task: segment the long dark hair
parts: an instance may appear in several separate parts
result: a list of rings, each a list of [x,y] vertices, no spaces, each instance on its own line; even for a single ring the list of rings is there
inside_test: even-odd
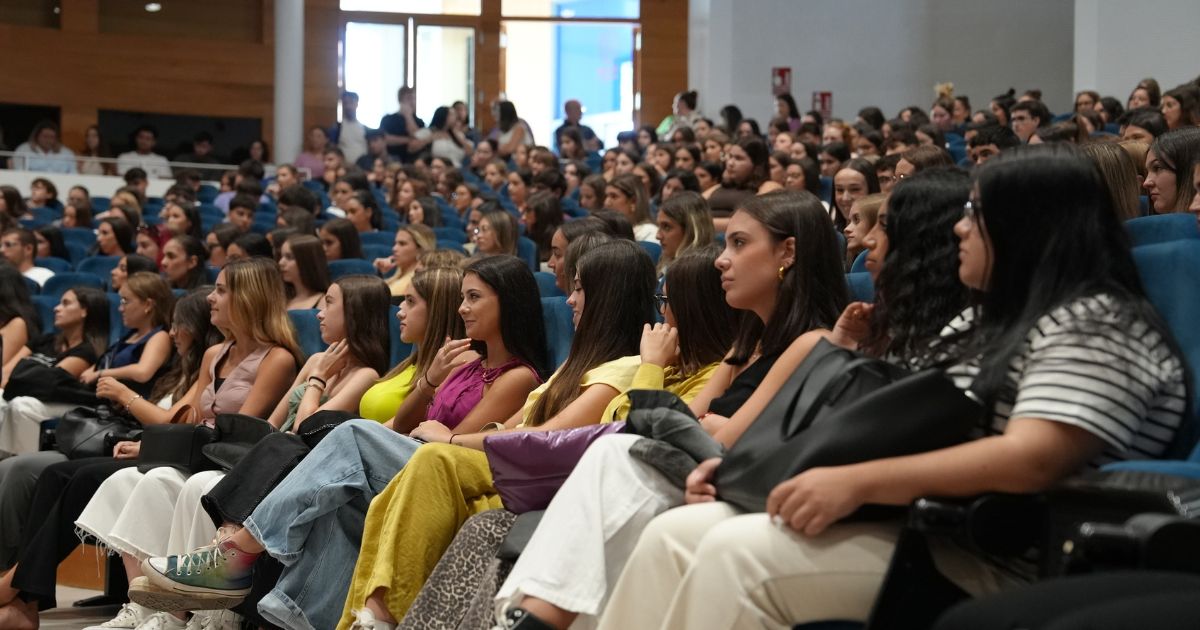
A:
[[[124,219],[119,217],[110,216],[102,220],[101,223],[108,224],[112,230],[118,246],[124,254],[134,253],[137,249],[134,245],[134,228],[132,224]],[[99,255],[103,253],[99,251],[98,243],[93,249],[93,253]]]
[[[786,104],[788,110],[787,115],[787,119],[800,119],[801,117],[792,93],[784,92],[777,95],[775,99],[782,101]]]
[[[336,218],[326,222],[321,228],[339,241],[341,248],[341,259],[363,258],[361,239],[355,226],[348,219]]]
[[[1200,163],[1200,127],[1188,126],[1166,132],[1154,139],[1149,148],[1159,160],[1176,173],[1176,203],[1172,211],[1185,211],[1191,203],[1194,193],[1192,177],[1196,164]]]
[[[66,247],[64,238],[61,229],[52,225],[45,225],[34,230],[49,242],[50,250],[50,256],[66,260],[70,259],[69,252]]]
[[[388,319],[390,295],[387,285],[381,278],[364,275],[351,275],[340,278],[334,282],[341,290],[347,343],[351,354],[365,366],[375,370],[377,374],[386,373],[390,358],[386,344],[380,342],[388,338]]]
[[[506,349],[519,359],[531,365],[543,379],[549,374],[548,352],[537,284],[531,271],[525,262],[513,256],[497,255],[475,260],[464,270],[464,274],[475,274],[497,294],[500,305],[500,328],[502,340]],[[477,340],[472,342],[472,348],[482,356],[487,357],[486,344]]]
[[[965,356],[980,356],[981,368],[971,389],[990,407],[1004,388],[1013,357],[1023,350],[1027,335],[1039,319],[1056,308],[1084,296],[1106,293],[1128,306],[1172,344],[1174,339],[1146,299],[1132,256],[1129,239],[1112,207],[1096,168],[1069,145],[1020,146],[1003,152],[978,169],[976,184],[978,190],[977,225],[986,235],[993,255],[988,290],[978,295],[978,311]]]
[[[502,132],[508,132],[519,121],[515,106],[511,101],[502,101],[498,103],[497,109],[499,115],[498,126]]]
[[[586,295],[585,305],[568,356],[526,418],[527,426],[539,426],[566,408],[580,393],[579,385],[586,372],[604,363],[639,353],[641,333],[644,325],[654,321],[655,270],[649,255],[637,244],[624,240],[614,240],[596,246],[581,257],[578,267],[579,281]]]
[[[173,239],[183,248],[186,258],[196,258],[196,265],[188,271],[182,286],[172,287],[190,290],[207,283],[207,270],[206,266],[208,255],[207,248],[203,241],[187,234],[176,235]]]
[[[776,191],[746,200],[736,210],[754,219],[766,229],[775,243],[795,237],[796,263],[786,270],[780,283],[773,312],[766,323],[752,314],[745,314],[732,354],[726,361],[733,365],[744,365],[758,346],[763,355],[773,355],[781,352],[803,333],[817,328],[832,328],[848,300],[848,295],[841,250],[828,215],[818,199],[812,193],[795,191]]]
[[[720,361],[732,346],[742,313],[726,304],[721,286],[720,273],[714,263],[720,251],[714,243],[689,250],[677,258],[668,269],[666,275],[666,289],[669,295],[669,304],[677,324],[679,344],[679,368],[684,375],[694,375],[706,366]]]
[[[69,289],[75,296],[80,306],[87,312],[82,323],[83,343],[91,347],[97,357],[103,355],[108,346],[110,327],[110,313],[108,300],[104,292],[97,288],[84,286],[77,286]],[[61,332],[56,339],[55,347],[63,351],[68,350],[65,333]]]
[[[378,230],[382,229],[382,217],[379,205],[373,193],[368,190],[356,189],[352,196],[356,200],[362,205],[364,209],[371,212],[370,224],[373,229]]]
[[[0,326],[5,325],[15,318],[23,319],[26,323],[28,334],[28,338],[32,339],[38,335],[42,324],[37,312],[32,303],[28,287],[22,274],[14,267],[5,261],[0,263]]]
[[[965,308],[969,294],[958,278],[958,239],[954,233],[954,225],[960,220],[970,192],[970,181],[966,173],[956,168],[935,168],[920,172],[900,182],[887,200],[887,215],[881,217],[889,246],[876,285],[875,308],[872,317],[870,338],[865,345],[874,354],[892,353],[916,365],[924,365],[930,362],[932,341],[936,339],[945,325]]]
[[[770,179],[769,164],[770,152],[765,143],[756,133],[755,135],[738,138],[733,144],[743,149],[750,159],[753,166],[753,170],[747,181],[737,186],[739,189],[756,190],[765,182]]]
[[[157,402],[170,394],[176,402],[181,399],[198,377],[203,357],[208,348],[222,342],[224,338],[220,330],[211,324],[210,306],[206,297],[214,290],[210,284],[192,290],[175,302],[171,327],[189,332],[193,340],[192,344],[185,354],[176,357],[167,372],[155,382],[150,399]]]
[[[182,199],[178,199],[170,203],[182,210],[190,225],[190,229],[186,234],[200,241],[204,241],[204,236],[200,214],[196,204]]]
[[[284,242],[288,244],[297,265],[301,283],[308,289],[321,294],[327,290],[330,283],[327,263],[321,241],[317,237],[306,234],[295,234],[288,237]],[[289,284],[285,284],[289,297],[294,296],[297,288]]]
[[[540,261],[546,261],[550,254],[552,237],[554,233],[563,222],[563,213],[560,201],[555,194],[547,191],[540,191],[529,197],[526,206],[528,211],[534,213],[534,224],[527,232],[527,236],[536,244]]]

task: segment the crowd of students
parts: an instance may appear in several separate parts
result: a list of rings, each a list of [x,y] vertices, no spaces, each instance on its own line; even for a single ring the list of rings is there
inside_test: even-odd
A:
[[[974,114],[966,97],[941,94],[928,110],[911,106],[891,120],[870,106],[853,123],[800,113],[786,94],[765,134],[730,105],[715,123],[698,112],[695,92],[679,94],[674,114],[659,129],[644,127],[601,155],[576,116],[556,132],[556,151],[534,144],[509,103],[498,108],[505,137],[474,142],[455,130],[454,108],[440,108],[428,136],[405,107],[373,152],[396,146],[401,160],[347,163],[337,145],[322,146],[322,175],[307,184],[295,165],[282,165],[270,181],[258,162],[244,162],[215,201],[226,220],[205,231],[196,177],[180,179],[155,213],[136,176],[97,214],[85,191],[73,189],[56,225],[21,227],[58,202],[53,183],[36,179],[29,199],[4,189],[0,312],[4,389],[32,362],[62,370],[109,411],[142,425],[254,422],[272,429],[226,466],[201,471],[143,456],[138,440],[117,440],[110,456],[79,458],[37,447],[41,421],[65,411],[59,403],[6,394],[0,424],[0,530],[0,628],[36,628],[39,611],[55,606],[55,567],[82,539],[120,556],[130,581],[130,602],[101,628],[233,628],[242,622],[286,628],[786,628],[809,621],[865,619],[880,589],[902,526],[901,519],[847,519],[863,505],[906,506],[918,497],[1038,492],[1110,461],[1164,457],[1184,433],[1192,392],[1183,353],[1142,289],[1123,221],[1146,214],[1200,213],[1200,87],[1189,84],[1164,93],[1149,79],[1134,88],[1125,113],[1117,100],[1083,91],[1072,115],[1054,118],[1035,92],[1002,94]],[[681,485],[647,460],[655,441],[627,431],[600,437],[578,458],[515,562],[495,553],[518,520],[499,492],[488,444],[503,434],[567,435],[570,430],[625,421],[634,389],[676,394],[714,442],[731,449],[762,414],[793,373],[825,342],[912,370],[939,369],[987,410],[971,441],[941,451],[806,470],[774,487],[762,513],[746,513],[721,500],[720,457],[699,461]],[[89,227],[95,219],[97,254],[121,257],[108,282],[119,295],[123,337],[109,346],[109,301],[98,288],[65,290],[50,322],[39,322],[24,279],[47,281],[37,258],[64,257],[61,228]],[[978,598],[1034,580],[1022,567],[939,540],[933,555],[940,572]],[[560,366],[550,357],[536,269],[548,269],[571,310],[574,338]],[[304,357],[286,311],[317,308],[324,351]],[[387,312],[394,302],[410,356],[389,366]],[[874,301],[851,301],[846,273],[862,269],[874,280]],[[330,278],[329,261],[368,259],[377,273]],[[381,232],[393,241],[390,255],[368,256],[363,235]],[[536,248],[533,261],[515,256],[524,238]]]

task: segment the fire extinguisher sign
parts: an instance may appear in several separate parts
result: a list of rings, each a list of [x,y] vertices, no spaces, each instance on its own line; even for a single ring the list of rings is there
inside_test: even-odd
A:
[[[832,117],[832,92],[828,91],[814,91],[812,94],[812,109],[818,111],[827,120]]]
[[[791,92],[791,83],[792,69],[789,67],[774,67],[772,70],[772,94],[778,96],[778,95]]]

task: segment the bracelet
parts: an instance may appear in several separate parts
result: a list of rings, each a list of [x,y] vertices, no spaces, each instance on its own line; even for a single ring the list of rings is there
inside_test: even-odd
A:
[[[314,380],[318,382],[322,388],[327,387],[327,382],[323,379],[314,375],[308,376],[308,381],[312,381]]]
[[[144,398],[140,395],[135,394],[135,396],[128,401],[124,406],[127,412],[129,411],[132,404],[138,400]]]
[[[452,433],[450,436],[449,440],[449,444],[453,445],[454,444],[453,439],[455,436],[456,435]]]
[[[439,385],[434,385],[428,377],[427,373],[422,376],[422,377],[430,388],[436,390]]]

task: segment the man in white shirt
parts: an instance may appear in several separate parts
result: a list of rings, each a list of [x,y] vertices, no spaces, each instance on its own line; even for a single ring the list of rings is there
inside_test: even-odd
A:
[[[172,178],[173,174],[167,159],[161,155],[154,153],[157,137],[156,129],[147,125],[143,125],[136,130],[133,137],[135,150],[120,154],[118,158],[117,171],[122,174],[136,166],[145,170],[148,176],[154,178]]]
[[[359,96],[353,92],[344,92],[341,99],[343,114],[343,119],[337,130],[336,146],[341,149],[347,164],[354,164],[363,155],[367,153],[366,127],[357,118],[357,109],[359,102]]]
[[[54,276],[54,272],[46,268],[34,266],[34,255],[37,244],[35,235],[29,230],[22,228],[8,228],[0,237],[0,249],[5,259],[26,277],[38,283],[39,286],[43,285],[50,277]]]
[[[27,142],[23,143],[16,148],[12,166],[16,170],[63,173],[77,173],[77,165],[73,151],[60,144],[58,128],[52,121],[42,121],[36,125]]]

